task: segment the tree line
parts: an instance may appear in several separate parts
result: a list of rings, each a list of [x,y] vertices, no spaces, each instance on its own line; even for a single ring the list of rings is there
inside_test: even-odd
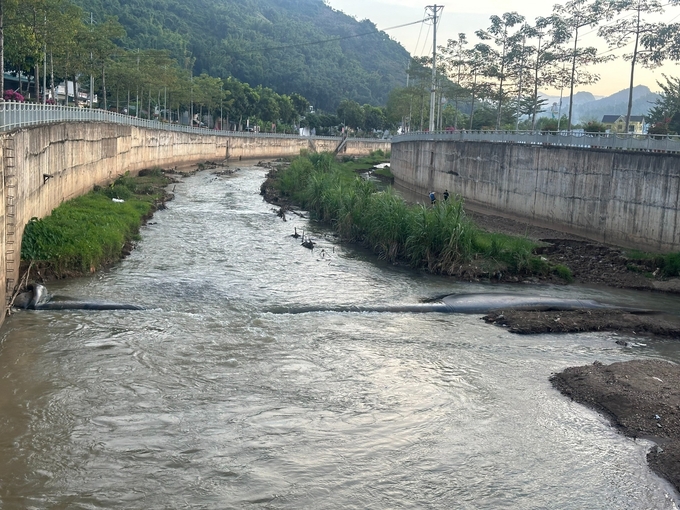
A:
[[[549,88],[568,90],[568,110],[560,128],[567,129],[573,125],[573,99],[575,87],[596,83],[601,78],[594,70],[595,66],[614,59],[613,51],[625,48],[623,58],[630,63],[625,131],[629,131],[636,68],[655,68],[667,61],[680,61],[680,24],[656,21],[668,6],[678,6],[680,0],[584,0],[571,0],[554,6],[551,15],[530,20],[515,11],[491,17],[489,27],[475,31],[477,42],[471,42],[467,34],[462,33],[437,49],[438,102],[436,123],[437,127],[515,129],[520,128],[520,118],[528,119],[521,124],[525,129],[537,129],[537,115],[545,110],[546,100],[541,97],[539,90]],[[388,101],[388,118],[394,121],[400,118],[411,129],[423,129],[429,119],[429,95],[431,76],[425,68],[432,65],[432,58],[414,59],[410,72],[411,84],[406,88],[395,90]],[[605,52],[583,44],[584,35],[594,32],[608,44]],[[668,83],[660,86],[668,93],[678,83],[667,78]]]
[[[196,58],[181,39],[173,50],[129,47],[131,40],[116,17],[94,17],[69,0],[0,0],[0,57],[3,67],[32,75],[35,84],[45,83],[50,97],[57,98],[57,83],[85,81],[84,88],[91,94],[97,93],[99,106],[163,120],[178,120],[184,112],[199,121],[219,118],[226,126],[243,127],[248,123],[264,130],[290,131],[299,126],[308,127],[320,133],[333,133],[336,125],[366,132],[377,132],[402,125],[409,129],[422,129],[429,123],[431,76],[431,58],[414,58],[409,65],[407,87],[392,88],[384,108],[346,98],[352,94],[330,83],[326,86],[340,101],[335,111],[310,111],[310,100],[296,92],[282,94],[262,85],[252,86],[212,67],[216,74],[195,73]],[[611,50],[632,47],[623,57],[630,61],[630,82],[626,130],[630,119],[635,71],[638,66],[653,68],[668,60],[680,60],[680,25],[649,20],[650,16],[662,14],[667,6],[678,6],[680,0],[670,0],[663,5],[659,0],[572,0],[555,6],[552,15],[530,21],[515,11],[491,17],[489,27],[475,31],[478,41],[473,44],[463,32],[437,50],[437,127],[516,129],[520,127],[536,130],[539,116],[546,106],[538,90],[550,88],[569,89],[569,110],[563,119],[558,119],[554,128],[571,128],[574,88],[600,80],[592,67],[612,59]],[[666,96],[680,87],[670,77],[662,87],[667,101],[652,110],[654,119],[669,126],[673,122],[675,103]],[[610,46],[605,53],[581,43],[586,31],[596,31]],[[21,97],[21,81],[16,95],[10,93],[8,99]],[[74,93],[72,101],[76,106],[83,101]],[[71,100],[66,92],[64,102]]]
[[[408,52],[368,20],[359,21],[330,7],[322,0],[203,0],[197,1],[175,0],[71,0],[88,13],[93,12],[95,19],[105,19],[107,15],[116,15],[126,32],[121,44],[127,48],[150,48],[167,50],[171,56],[182,62],[189,54],[193,60],[194,74],[204,73],[225,79],[230,76],[246,83],[270,88],[280,94],[298,93],[308,99],[315,109],[334,112],[342,99],[351,99],[361,104],[383,105],[391,89],[402,85],[409,56]]]
[[[60,96],[62,105],[91,106],[91,94],[97,94],[99,107],[128,113],[138,116],[170,121],[179,119],[184,111],[198,121],[221,118],[228,125],[243,126],[249,121],[268,129],[292,130],[309,110],[310,102],[299,94],[279,94],[267,87],[250,85],[231,77],[221,78],[202,73],[197,76],[193,74],[194,59],[188,51],[182,60],[171,57],[167,50],[147,49],[127,49],[121,44],[126,35],[123,27],[113,16],[96,21],[79,7],[67,0],[0,0],[0,59],[2,67],[22,76],[30,75],[38,92],[44,82],[47,86],[37,101],[53,103]],[[5,91],[5,99],[23,99],[29,88],[20,79],[18,90]],[[75,85],[58,96],[57,85],[71,81]],[[87,90],[87,99],[81,98],[74,90]],[[4,73],[0,79],[1,90],[5,90]]]

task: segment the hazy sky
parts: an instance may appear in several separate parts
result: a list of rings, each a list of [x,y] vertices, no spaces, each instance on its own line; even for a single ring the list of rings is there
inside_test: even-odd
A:
[[[444,6],[437,36],[437,45],[444,45],[448,39],[455,38],[459,32],[466,33],[469,41],[476,41],[474,31],[489,27],[489,16],[511,11],[517,11],[529,20],[550,14],[553,4],[564,2],[547,0],[439,0],[436,4]],[[426,5],[433,5],[434,2],[426,1],[421,3],[414,0],[328,0],[330,6],[360,20],[370,18],[381,30],[391,27],[423,19]],[[619,58],[613,62],[601,65],[597,70],[601,77],[600,81],[593,85],[585,86],[576,90],[587,90],[597,95],[608,95],[628,88],[630,77],[630,63]],[[387,31],[390,36],[402,44],[410,54],[417,56],[431,53],[432,37],[431,26],[415,25],[408,27]],[[653,70],[648,70],[636,65],[635,78],[635,85],[645,84],[654,91],[659,91],[657,80],[663,81],[662,73],[674,76],[680,76],[680,66],[671,63]],[[606,43],[596,35],[596,30],[586,29],[586,35],[580,38],[584,45],[595,46],[607,50]],[[680,7],[667,7],[664,20],[680,19]],[[619,55],[627,52],[623,49],[613,53]],[[545,91],[558,96],[560,91]]]

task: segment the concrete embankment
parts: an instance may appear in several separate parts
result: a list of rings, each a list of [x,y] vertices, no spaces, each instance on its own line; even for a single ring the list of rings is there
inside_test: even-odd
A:
[[[396,141],[392,143],[391,170],[395,178],[395,185],[426,200],[428,191],[433,190],[440,194],[447,188],[451,194],[460,195],[472,210],[510,217],[532,224],[579,235],[600,242],[652,252],[680,252],[680,155],[604,150],[600,149],[484,142],[446,141]]]
[[[146,129],[132,126],[98,123],[62,123],[24,129],[2,134],[2,151],[3,191],[0,195],[0,272],[4,283],[0,288],[0,302],[6,303],[18,281],[22,235],[24,227],[32,217],[45,217],[62,202],[89,192],[94,185],[104,185],[128,171],[133,175],[145,168],[157,167],[166,168],[196,164],[207,161],[236,160],[250,158],[274,158],[298,155],[301,150],[322,151],[334,151],[339,144],[339,139],[293,137],[225,136]],[[343,155],[366,155],[375,150],[389,151],[390,141],[350,140],[343,146]]]

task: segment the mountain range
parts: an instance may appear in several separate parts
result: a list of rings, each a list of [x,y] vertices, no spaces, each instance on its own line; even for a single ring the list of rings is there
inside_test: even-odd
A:
[[[225,78],[232,76],[253,86],[262,85],[282,94],[300,93],[318,108],[333,112],[342,99],[349,98],[362,104],[385,105],[390,90],[405,83],[409,54],[402,46],[368,20],[360,21],[330,7],[321,0],[76,0],[86,13],[93,12],[95,21],[115,15],[128,33],[123,42],[128,49],[165,49],[195,75],[205,72],[213,76]]]
[[[604,115],[625,115],[627,111],[629,89],[624,89],[606,97],[596,98],[592,93],[583,91],[574,94],[573,109],[573,123],[584,123],[592,120],[601,121]],[[660,95],[651,91],[647,86],[641,85],[633,88],[633,106],[631,115],[639,115],[646,116]],[[551,116],[551,106],[557,114],[568,115],[569,105],[569,97],[562,98],[562,108],[559,108],[560,96],[541,95],[548,100],[547,112],[542,112],[541,116]]]

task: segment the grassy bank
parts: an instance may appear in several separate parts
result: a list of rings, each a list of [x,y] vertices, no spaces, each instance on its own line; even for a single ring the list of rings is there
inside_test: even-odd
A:
[[[54,210],[51,215],[42,219],[34,218],[27,224],[23,235],[21,252],[22,262],[37,268],[42,276],[59,278],[90,273],[112,264],[121,259],[138,237],[139,227],[166,198],[165,188],[170,181],[159,169],[141,172],[139,177],[122,176],[109,186],[96,188],[90,193],[64,203]]]
[[[439,201],[435,206],[409,205],[391,189],[378,192],[373,184],[357,176],[355,170],[356,165],[337,163],[332,154],[310,154],[301,156],[277,174],[277,186],[280,193],[310,212],[317,219],[333,226],[344,240],[360,243],[373,250],[379,257],[391,262],[404,262],[415,268],[424,268],[433,273],[488,276],[500,279],[509,273],[514,274],[554,275],[568,281],[572,280],[569,268],[550,265],[546,259],[532,254],[536,244],[528,239],[481,231],[466,217],[462,201],[453,196],[446,202]]]
[[[626,254],[630,261],[628,265],[629,270],[641,273],[648,277],[655,277],[660,275],[667,278],[677,277],[680,276],[680,253],[656,254],[638,251],[639,250],[627,250]]]

